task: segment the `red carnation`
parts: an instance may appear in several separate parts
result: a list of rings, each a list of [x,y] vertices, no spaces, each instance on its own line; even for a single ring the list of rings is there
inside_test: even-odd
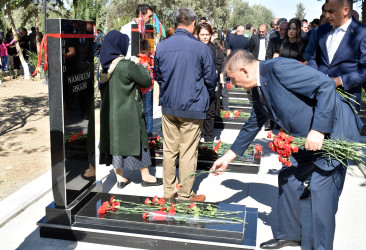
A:
[[[197,206],[196,205],[195,203],[191,203],[190,205],[190,209],[192,209]]]
[[[144,212],[142,216],[144,221],[145,220],[148,218],[149,214],[150,213]]]
[[[182,184],[177,183],[176,185],[177,189],[182,189],[183,185],[182,187]]]
[[[157,221],[162,221],[166,220],[166,218],[167,214],[165,212],[161,211],[154,211],[152,216],[152,220]]]
[[[260,145],[256,145],[255,147],[255,151],[259,153],[263,152],[262,151],[262,146]]]
[[[148,198],[146,198],[145,201],[145,205],[148,205],[153,202]]]

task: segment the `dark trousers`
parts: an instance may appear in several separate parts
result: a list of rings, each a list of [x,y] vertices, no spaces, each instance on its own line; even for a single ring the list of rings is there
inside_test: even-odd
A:
[[[153,128],[153,91],[152,89],[143,95],[143,103],[147,130],[148,136],[152,136]]]
[[[346,167],[340,164],[331,171],[325,171],[316,166],[309,160],[304,159],[299,161],[297,166],[287,167],[283,167],[280,172],[278,177],[279,185],[278,212],[278,227],[274,234],[276,239],[293,240],[301,239],[301,216],[300,197],[303,192],[305,187],[303,183],[306,180],[310,180],[311,204],[312,213],[311,222],[313,245],[313,249],[325,249],[329,250],[333,249],[333,244],[335,229],[335,217],[338,207],[339,197],[342,191],[346,172]]]
[[[218,98],[214,97],[210,99],[210,103],[208,111],[206,113],[206,119],[205,119],[203,124],[204,132],[204,140],[207,141],[213,141],[214,126],[214,122],[216,113],[216,105],[217,99]]]

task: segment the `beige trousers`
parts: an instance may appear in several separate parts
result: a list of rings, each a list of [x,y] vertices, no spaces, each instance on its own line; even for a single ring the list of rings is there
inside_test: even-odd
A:
[[[178,181],[176,174],[176,169],[175,162],[179,153],[179,181],[181,182],[190,174],[195,172],[197,167],[198,149],[198,144],[200,140],[203,122],[204,120],[182,118],[170,115],[162,114],[162,127],[164,140],[163,151],[163,173],[164,193],[164,197],[170,198],[177,194],[179,199],[186,200],[190,199],[193,195],[192,187],[196,176],[189,177],[183,184],[182,189],[177,189],[176,185]]]

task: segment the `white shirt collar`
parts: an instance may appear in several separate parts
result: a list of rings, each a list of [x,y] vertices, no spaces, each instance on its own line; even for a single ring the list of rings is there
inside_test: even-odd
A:
[[[341,26],[339,27],[338,28],[343,31],[346,32],[348,28],[352,21],[352,17],[350,17],[350,19],[345,23]],[[335,28],[337,27],[332,27]]]
[[[258,60],[257,71],[257,86],[261,86],[260,79],[260,63]]]

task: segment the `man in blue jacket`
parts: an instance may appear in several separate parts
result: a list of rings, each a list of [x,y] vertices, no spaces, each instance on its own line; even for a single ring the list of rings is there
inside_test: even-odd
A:
[[[242,155],[260,130],[267,118],[271,119],[287,132],[293,136],[306,138],[305,147],[291,156],[292,167],[283,167],[279,174],[278,228],[274,233],[275,239],[262,243],[260,247],[266,249],[276,249],[286,246],[293,246],[300,245],[301,239],[301,218],[300,197],[305,189],[304,181],[310,181],[309,188],[311,192],[313,240],[313,249],[332,249],[335,229],[335,215],[337,211],[339,197],[342,190],[346,172],[346,168],[338,161],[324,157],[318,154],[322,147],[324,138],[344,138],[354,141],[359,141],[359,132],[363,124],[353,110],[349,103],[335,92],[335,81],[318,71],[291,59],[280,57],[262,62],[258,62],[251,53],[243,51],[238,51],[228,56],[226,64],[226,71],[232,82],[237,85],[251,90],[253,98],[253,107],[250,119],[246,122],[229,151],[215,162],[211,170],[224,170],[237,155]]]
[[[362,86],[366,83],[366,26],[350,16],[350,12],[352,9],[353,0],[327,0],[324,7],[325,15],[329,23],[319,26],[317,33],[317,39],[315,43],[315,48],[312,55],[308,59],[308,65],[324,73],[330,77],[335,81],[337,87],[341,87],[347,92],[353,95],[352,98],[357,102],[353,103],[357,111],[360,111],[361,95]]]
[[[181,8],[176,12],[174,17],[176,28],[175,34],[171,37],[163,41],[158,44],[155,56],[155,69],[156,79],[160,86],[160,91],[159,102],[162,107],[162,126],[164,139],[163,152],[163,169],[164,197],[169,198],[177,197],[182,200],[205,201],[205,195],[195,195],[192,189],[195,178],[192,176],[185,180],[187,176],[195,172],[197,167],[198,145],[201,135],[201,131],[209,105],[209,98],[214,96],[217,78],[215,66],[212,53],[209,46],[199,41],[192,35],[194,31],[197,20],[197,15],[193,10],[186,8]],[[176,175],[175,161],[179,153],[179,181],[184,181],[182,188],[177,186],[178,182]]]

